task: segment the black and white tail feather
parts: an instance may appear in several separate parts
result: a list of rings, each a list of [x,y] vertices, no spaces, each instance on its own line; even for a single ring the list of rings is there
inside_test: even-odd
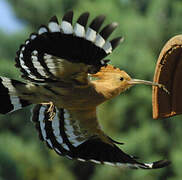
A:
[[[31,104],[29,101],[25,100],[19,96],[19,91],[18,89],[22,88],[20,87],[25,87],[26,84],[19,81],[10,79],[5,77],[0,77],[0,108],[1,106],[0,111],[1,114],[6,114],[15,111]]]
[[[61,61],[66,60],[70,62],[78,63],[82,63],[90,65],[89,73],[96,73],[100,68],[108,63],[108,60],[103,59],[112,52],[123,39],[122,37],[118,37],[109,41],[107,39],[117,26],[117,23],[112,23],[106,26],[99,32],[105,18],[103,15],[96,17],[86,29],[86,27],[89,14],[88,12],[81,14],[74,26],[72,25],[73,13],[72,11],[68,11],[63,17],[60,26],[56,16],[52,17],[49,22],[47,26],[43,25],[39,27],[38,33],[32,33],[30,36],[20,48],[17,54],[16,61],[16,65],[22,73],[22,77],[31,81],[41,83],[59,79],[56,70],[57,64]]]
[[[49,111],[50,105],[36,105],[33,111],[33,115],[32,120],[34,123],[39,134],[41,140],[47,143],[47,145],[57,153],[62,156],[66,156],[70,159],[76,159],[80,161],[87,161],[92,162],[98,164],[104,164],[121,167],[129,167],[135,169],[141,168],[144,169],[154,169],[161,168],[167,166],[170,162],[166,160],[157,161],[152,163],[141,163],[136,160],[135,157],[129,155],[125,153],[119,148],[115,145],[111,145],[102,141],[99,137],[95,136],[90,136],[86,134],[81,133],[80,127],[76,122],[72,117],[71,113],[65,109],[58,109],[54,107],[53,112],[55,113],[54,118],[50,120],[53,114]]]

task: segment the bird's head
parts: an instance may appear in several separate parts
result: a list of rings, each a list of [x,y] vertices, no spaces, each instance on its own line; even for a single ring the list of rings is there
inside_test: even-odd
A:
[[[91,76],[98,78],[99,80],[100,81],[104,83],[104,82],[108,82],[106,84],[109,86],[113,87],[114,90],[115,88],[118,92],[119,93],[123,92],[129,88],[133,86],[138,84],[142,84],[154,86],[159,86],[157,87],[161,88],[167,92],[168,92],[163,85],[154,82],[142,80],[136,79],[132,79],[125,71],[121,70],[118,68],[116,68],[111,65],[107,65],[106,67],[102,67],[100,70],[100,71],[93,75]]]

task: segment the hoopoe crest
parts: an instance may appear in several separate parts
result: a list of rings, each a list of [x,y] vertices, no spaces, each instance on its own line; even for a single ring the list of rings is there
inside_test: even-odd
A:
[[[123,38],[118,37],[111,40],[107,40],[117,26],[115,22],[105,26],[100,30],[105,18],[103,15],[97,16],[87,27],[87,21],[89,16],[88,12],[81,14],[76,23],[72,26],[73,12],[69,11],[64,15],[60,24],[55,16],[51,18],[47,26],[45,25],[40,26],[38,32],[30,34],[29,38],[20,47],[17,53],[16,60],[16,67],[21,71],[22,76],[27,82],[22,82],[4,77],[0,77],[0,84],[1,106],[0,113],[5,114],[33,104],[34,106],[32,112],[33,113],[32,120],[38,132],[40,139],[46,143],[48,147],[61,156],[65,156],[71,159],[76,159],[82,161],[88,161],[101,164],[107,164],[115,166],[127,166],[133,168],[153,169],[167,166],[170,162],[163,160],[151,163],[142,163],[137,161],[134,157],[127,154],[120,149],[117,145],[118,143],[105,134],[98,121],[96,110],[98,105],[118,95],[130,87],[136,84],[146,84],[159,86],[160,85],[147,81],[133,79],[125,72],[108,64],[109,60],[105,59],[119,44]]]

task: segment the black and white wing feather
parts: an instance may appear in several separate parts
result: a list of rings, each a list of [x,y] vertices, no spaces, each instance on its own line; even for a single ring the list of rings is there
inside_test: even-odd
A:
[[[81,76],[87,76],[87,73],[94,73],[98,71],[100,67],[105,65],[108,61],[104,59],[107,55],[111,53],[116,46],[121,42],[122,38],[120,37],[114,39],[110,41],[107,41],[108,38],[117,26],[117,23],[112,23],[106,26],[99,32],[105,18],[103,15],[96,17],[86,29],[86,27],[89,14],[88,12],[81,14],[74,26],[72,25],[73,13],[74,12],[70,11],[64,15],[60,24],[55,16],[51,19],[47,26],[43,25],[39,28],[38,33],[32,33],[29,38],[20,48],[17,53],[16,62],[16,67],[18,67],[22,73],[22,77],[31,81],[40,83],[54,80],[58,80],[64,75],[63,71],[69,71],[69,77],[73,74],[83,72]],[[80,68],[81,64],[85,67]]]
[[[161,168],[166,166],[171,162],[163,160],[152,163],[142,163],[138,162],[135,158],[125,153],[113,143],[114,144],[110,144],[105,142],[100,138],[96,135],[87,131],[82,129],[81,124],[79,124],[77,120],[73,117],[71,112],[64,109],[58,109],[54,107],[50,112],[50,105],[36,105],[33,111],[33,117],[32,119],[35,124],[37,131],[38,129],[39,136],[42,141],[46,142],[48,146],[60,155],[68,157],[70,159],[76,159],[80,161],[88,161],[99,164],[106,164],[114,166],[123,167],[137,168],[148,169],[152,169]],[[51,118],[54,113],[54,119]]]

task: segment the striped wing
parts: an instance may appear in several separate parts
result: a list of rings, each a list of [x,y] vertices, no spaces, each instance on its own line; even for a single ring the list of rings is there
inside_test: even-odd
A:
[[[100,137],[87,131],[83,131],[81,125],[74,118],[70,112],[64,109],[57,109],[53,107],[51,111],[49,105],[36,105],[33,111],[33,115],[32,119],[35,124],[36,128],[38,131],[40,139],[47,143],[48,146],[55,151],[60,155],[65,156],[71,159],[76,159],[82,161],[88,161],[93,162],[99,164],[106,164],[114,166],[123,167],[137,168],[150,169],[161,168],[167,166],[169,163],[169,161],[159,161],[152,163],[143,163],[137,162],[135,158],[125,153],[115,145],[113,140],[108,137],[113,143],[107,143],[103,141]]]
[[[79,124],[72,119],[68,113],[68,111],[64,109],[59,109],[53,108],[50,112],[50,106],[48,105],[36,105],[33,111],[32,121],[34,122],[37,130],[38,130],[39,136],[42,141],[45,141],[50,148],[55,150],[58,154],[63,155],[69,156],[71,158],[75,158],[75,153],[74,155],[75,148],[87,140],[91,136],[86,133],[82,132],[81,132]],[[54,115],[54,119],[51,119],[52,115]]]
[[[103,60],[107,55],[111,53],[114,48],[121,42],[122,38],[120,37],[114,39],[110,41],[107,41],[108,38],[117,26],[117,23],[112,23],[106,26],[98,33],[99,30],[104,20],[104,16],[99,16],[94,19],[91,23],[88,28],[86,28],[87,22],[89,15],[87,12],[80,15],[75,25],[73,27],[72,24],[73,12],[71,11],[65,14],[60,25],[56,17],[51,18],[48,26],[43,25],[39,28],[38,33],[32,33],[29,38],[20,48],[17,53],[16,62],[16,67],[18,67],[22,73],[22,77],[31,81],[36,82],[42,82],[62,79],[66,78],[73,77],[78,80],[82,83],[87,83],[87,73],[94,73],[98,71],[100,67],[105,65],[109,60]],[[80,76],[78,79],[76,75]]]

